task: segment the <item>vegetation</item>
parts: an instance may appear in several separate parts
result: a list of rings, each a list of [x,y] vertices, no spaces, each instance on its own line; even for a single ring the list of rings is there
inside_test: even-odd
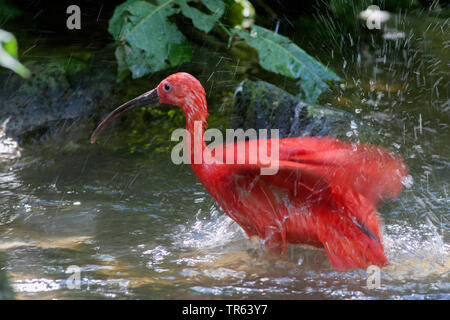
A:
[[[17,60],[18,54],[18,48],[17,41],[14,35],[4,30],[0,29],[0,65],[4,67],[12,70],[20,75],[25,78],[28,78],[30,75],[30,71]]]
[[[122,80],[131,72],[133,78],[138,78],[148,74],[168,68],[177,66],[192,59],[192,51],[188,40],[175,23],[170,20],[171,15],[181,14],[192,21],[193,26],[205,33],[209,33],[213,28],[218,28],[227,34],[229,43],[237,36],[242,39],[251,47],[257,50],[259,57],[259,63],[264,69],[296,80],[301,93],[304,99],[310,102],[316,102],[323,91],[327,89],[330,81],[340,81],[339,77],[320,62],[313,58],[288,38],[255,24],[251,25],[250,32],[244,29],[242,25],[230,27],[221,22],[226,8],[234,3],[233,1],[211,0],[192,1],[188,0],[159,0],[154,4],[138,0],[129,0],[117,7],[109,24],[109,31],[117,42],[116,57],[118,64],[118,81]],[[239,0],[240,7],[247,11],[244,16],[249,12],[250,3],[245,7]]]

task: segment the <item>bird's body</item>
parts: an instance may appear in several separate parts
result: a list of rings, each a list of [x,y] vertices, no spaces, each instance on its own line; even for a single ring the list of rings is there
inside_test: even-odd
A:
[[[256,235],[263,240],[266,246],[280,251],[286,248],[287,243],[303,243],[325,248],[333,266],[340,270],[358,267],[362,268],[372,264],[382,266],[388,262],[383,249],[380,219],[375,207],[381,200],[397,197],[402,188],[402,179],[407,175],[407,168],[401,160],[383,148],[366,144],[351,143],[328,137],[303,137],[257,140],[266,145],[268,150],[276,143],[278,147],[277,172],[272,175],[262,175],[260,169],[266,165],[259,157],[259,153],[252,153],[247,141],[224,144],[222,154],[209,150],[203,139],[203,131],[206,126],[207,110],[205,92],[199,81],[189,74],[177,73],[163,80],[158,87],[157,94],[161,102],[181,106],[186,116],[186,129],[189,134],[195,135],[195,121],[201,121],[201,152],[210,160],[195,164],[194,157],[195,148],[193,139],[185,139],[193,144],[189,149],[192,169],[198,179],[226,213],[245,230],[248,236]],[[229,164],[225,161],[227,153],[232,152],[235,158],[239,153],[240,144],[245,144],[245,162]],[[94,141],[98,132],[93,135]]]
[[[273,175],[261,175],[260,170],[262,166],[259,160],[252,160],[256,155],[249,152],[250,147],[246,145],[245,164],[225,164],[226,153],[232,148],[234,156],[238,154],[238,143],[250,144],[248,141],[229,144],[224,147],[223,162],[208,164],[191,164],[193,171],[198,179],[226,213],[244,229],[248,236],[256,235],[263,240],[266,246],[278,250],[286,249],[287,243],[302,243],[324,248],[334,266],[339,270],[357,267],[366,267],[371,264],[380,265],[387,263],[383,248],[379,217],[375,206],[381,199],[396,197],[402,189],[401,177],[406,173],[400,164],[399,160],[382,148],[368,145],[344,142],[337,139],[324,137],[300,137],[279,139],[278,144],[279,149],[278,172]],[[269,149],[273,141],[269,139],[266,143]]]

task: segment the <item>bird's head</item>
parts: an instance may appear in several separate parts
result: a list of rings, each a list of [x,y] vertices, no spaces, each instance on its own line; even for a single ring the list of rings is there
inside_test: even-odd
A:
[[[114,110],[100,123],[91,136],[91,143],[95,142],[97,137],[106,125],[121,114],[136,107],[160,103],[180,106],[183,111],[188,121],[201,121],[205,123],[208,115],[207,110],[207,106],[204,88],[196,78],[188,73],[181,72],[170,75],[166,78],[155,88],[125,103]]]

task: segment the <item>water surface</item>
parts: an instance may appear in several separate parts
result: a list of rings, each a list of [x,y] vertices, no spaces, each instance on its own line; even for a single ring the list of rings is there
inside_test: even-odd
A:
[[[403,156],[410,167],[413,180],[399,197],[380,208],[384,223],[384,245],[391,264],[381,270],[381,287],[369,290],[366,270],[334,271],[323,250],[302,246],[289,246],[287,255],[278,256],[266,251],[257,239],[248,239],[241,229],[222,212],[193,175],[189,166],[176,166],[170,162],[170,149],[148,150],[113,149],[106,146],[117,137],[109,130],[100,145],[84,145],[75,151],[45,154],[37,145],[20,151],[13,141],[2,138],[0,173],[0,249],[6,256],[6,269],[18,299],[80,299],[101,298],[150,299],[268,298],[275,299],[446,299],[450,299],[449,216],[449,137],[448,52],[443,54],[443,48],[448,41],[448,22],[436,18],[408,19],[402,17],[381,43],[344,38],[337,39],[333,51],[311,40],[302,44],[308,52],[319,58],[346,80],[334,86],[321,102],[347,110],[371,124],[382,137],[382,143]],[[213,52],[199,77],[205,86],[213,113],[229,110],[230,96],[244,74],[236,75],[236,71],[252,73],[251,67],[224,53]],[[70,289],[67,284],[69,266],[79,266],[81,284],[79,289]],[[357,130],[350,122],[348,136],[357,135]],[[213,119],[211,125],[220,123]]]

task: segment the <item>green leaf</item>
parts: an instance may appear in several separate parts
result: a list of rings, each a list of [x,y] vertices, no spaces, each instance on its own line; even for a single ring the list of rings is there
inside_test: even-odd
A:
[[[123,80],[127,77],[130,72],[126,60],[126,53],[125,46],[120,45],[116,48],[115,52],[115,56],[118,63],[117,77],[117,81],[119,82]]]
[[[116,7],[114,13],[109,22],[108,32],[109,30],[109,32],[116,40],[120,38],[120,34],[122,30],[123,30],[126,23],[127,18],[126,17],[128,13],[128,7],[139,0],[129,0]]]
[[[18,58],[18,46],[17,41],[14,36],[9,38],[11,39],[10,40],[3,43],[3,49],[13,57],[16,59]]]
[[[124,67],[127,65],[132,74],[133,78],[141,77],[151,72],[155,72],[166,68],[175,66],[190,60],[192,56],[191,50],[184,35],[180,32],[176,26],[167,19],[171,15],[180,11],[172,6],[175,0],[160,1],[157,6],[143,1],[130,0],[125,3],[117,7],[114,14],[109,23],[109,31],[122,48],[116,51],[116,56],[119,66],[118,74],[119,78],[124,75]],[[169,53],[177,51],[177,56]]]
[[[211,15],[209,15],[193,7],[188,5],[188,2],[191,2],[191,0],[176,0],[176,2],[180,7],[183,15],[191,19],[195,27],[207,33],[212,29],[218,20],[222,16],[225,7],[223,1],[211,0],[203,0],[201,1],[209,10],[213,12]]]
[[[309,102],[316,102],[321,94],[328,88],[328,82],[341,80],[338,76],[321,63],[309,55],[288,38],[256,25],[252,25],[250,33],[234,27],[233,32],[244,39],[249,46],[257,50],[259,57],[259,63],[264,69],[295,79],[300,79],[297,83],[301,88],[305,100]]]
[[[127,76],[127,69],[131,71],[133,78],[138,78],[150,73],[176,66],[191,60],[192,52],[185,36],[179,31],[176,25],[169,21],[168,17],[174,14],[181,13],[192,20],[195,27],[205,32],[209,32],[224,13],[225,5],[221,0],[201,0],[204,6],[209,10],[210,14],[201,11],[189,5],[190,0],[159,0],[155,5],[147,2],[138,0],[129,0],[117,7],[110,21],[108,30],[119,45],[115,53],[118,64],[118,77],[119,81]]]
[[[0,65],[4,67],[12,70],[21,76],[27,79],[31,75],[30,71],[17,60],[18,50],[17,41],[13,34],[10,33],[1,29],[0,30]]]

